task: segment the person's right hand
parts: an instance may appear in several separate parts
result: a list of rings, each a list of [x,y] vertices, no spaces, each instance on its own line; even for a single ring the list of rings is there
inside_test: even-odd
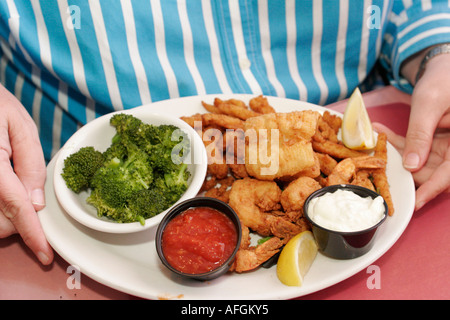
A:
[[[37,129],[32,119],[20,102],[8,91],[0,85],[0,181],[0,238],[5,238],[15,233],[19,233],[27,246],[31,249],[42,264],[47,265],[53,261],[53,252],[45,237],[38,218],[37,212],[45,207],[44,185],[46,177],[46,167]]]
[[[417,188],[416,193],[416,199],[415,210],[418,210],[428,202],[441,193],[446,192],[450,192],[450,132],[435,133],[431,146],[429,154],[425,163],[419,170],[415,170],[412,174]],[[378,132],[382,132],[386,133],[388,140],[401,154],[405,153],[407,138],[397,134],[387,127],[380,123],[373,123],[373,128]]]

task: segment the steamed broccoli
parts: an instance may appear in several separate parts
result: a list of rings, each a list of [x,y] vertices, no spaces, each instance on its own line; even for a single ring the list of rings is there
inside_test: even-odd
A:
[[[66,182],[67,187],[76,193],[79,193],[84,190],[89,188],[91,180],[97,170],[102,166],[104,161],[103,154],[92,147],[83,147],[77,152],[71,155],[64,160],[64,166],[62,176]]]
[[[177,199],[173,201],[164,194],[164,190],[154,188],[152,189],[144,189],[140,191],[133,194],[128,203],[128,211],[134,213],[134,214],[139,213],[139,216],[136,217],[139,222],[142,218],[146,217],[146,218],[155,216],[163,211],[172,205]],[[151,202],[151,206],[147,205]]]
[[[188,186],[187,181],[189,177],[189,171],[187,171],[187,164],[182,164],[174,168],[170,171],[164,174],[164,178],[165,184],[170,192],[168,192],[167,196],[172,198],[176,202],[177,195],[185,192]]]
[[[91,188],[91,194],[86,201],[95,207],[99,216],[107,216],[119,222],[129,222],[138,221],[143,225],[145,220],[165,210],[178,200],[188,187],[187,182],[190,176],[187,165],[181,162],[189,143],[185,136],[173,134],[178,127],[167,125],[157,126],[146,124],[133,116],[122,113],[111,116],[110,124],[115,127],[116,133],[109,148],[104,153],[96,152],[101,155],[101,160],[89,177],[84,176],[84,171],[79,173],[88,181],[87,186]],[[77,159],[84,160],[85,156],[74,154],[68,157],[75,160],[67,161],[65,170],[72,172],[78,169],[79,164]],[[68,184],[75,179],[67,175],[62,175]]]

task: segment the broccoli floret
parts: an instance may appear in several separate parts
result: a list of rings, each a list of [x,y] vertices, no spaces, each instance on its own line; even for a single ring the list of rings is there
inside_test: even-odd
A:
[[[165,136],[165,138],[161,140],[159,144],[147,146],[147,151],[155,168],[167,172],[178,171],[178,167],[184,162],[187,155],[187,151],[189,150],[189,140],[181,130],[177,131],[172,137],[172,133],[176,130],[176,127],[165,126],[161,130],[161,135],[157,137]],[[170,136],[167,130],[170,128],[172,130]],[[158,134],[156,130],[154,134]],[[181,131],[182,135],[179,135]]]
[[[125,211],[125,206],[120,206],[116,207],[108,203],[100,189],[93,189],[89,197],[87,198],[86,202],[91,205],[95,207],[97,211],[97,215],[100,217],[104,216],[120,222],[124,211]]]
[[[159,126],[151,126],[147,128],[146,135],[152,145],[162,145],[165,147],[172,148],[181,141],[178,139],[173,139],[172,136],[173,132],[178,129],[176,126],[170,125],[161,125]]]
[[[113,138],[112,143],[113,145],[117,143],[120,144],[124,143],[120,141],[125,139],[133,143],[142,149],[145,149],[149,141],[148,142],[147,132],[151,126],[143,122],[139,119],[129,114],[120,113],[112,116],[110,120],[110,124],[116,129],[116,134]]]
[[[116,130],[119,135],[126,133],[129,136],[138,139],[142,138],[144,133],[143,129],[146,125],[139,119],[131,115],[123,113],[119,113],[114,115],[110,119],[110,123]]]
[[[99,215],[105,215],[101,208],[106,207],[110,207],[118,209],[124,209],[127,205],[128,201],[136,192],[150,188],[153,178],[153,170],[149,163],[147,154],[139,149],[130,142],[127,146],[128,154],[123,160],[115,157],[110,160],[96,172],[92,180],[91,184],[96,193],[93,197],[89,197],[88,202],[99,210]],[[106,215],[111,216],[111,214],[106,213]]]
[[[104,159],[103,154],[92,147],[84,147],[67,157],[64,161],[64,166],[62,176],[66,183],[67,187],[76,193],[78,193],[90,187],[91,180],[97,170],[103,166]]]
[[[128,205],[128,209],[135,217],[135,221],[139,221],[144,224],[145,219],[155,216],[165,210],[174,203],[168,199],[163,191],[159,189],[154,188],[152,189],[145,189],[138,192],[133,195],[129,200]]]
[[[170,187],[176,187],[187,188],[188,184],[187,185],[187,181],[190,175],[188,170],[187,169],[187,164],[184,164],[184,163],[177,166],[177,169],[167,173],[165,175],[166,184]]]
[[[116,128],[116,133],[109,148],[102,155],[102,161],[90,178],[88,185],[92,190],[87,202],[95,207],[99,216],[106,216],[119,222],[128,222],[139,221],[142,225],[149,218],[165,210],[178,200],[188,187],[187,181],[190,176],[187,165],[182,163],[181,159],[189,146],[189,140],[186,135],[175,126],[167,125],[156,126],[147,124],[131,115],[119,113],[111,117],[110,124]]]

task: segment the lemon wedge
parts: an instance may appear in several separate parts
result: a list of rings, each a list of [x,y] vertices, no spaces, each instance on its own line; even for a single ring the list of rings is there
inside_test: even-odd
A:
[[[342,141],[347,148],[358,150],[370,149],[374,148],[376,143],[371,122],[360,91],[357,87],[350,97],[344,113],[342,124]]]
[[[318,252],[318,248],[311,231],[304,231],[290,239],[281,252],[277,264],[277,276],[282,283],[289,286],[301,286],[303,282],[304,277],[312,264]]]

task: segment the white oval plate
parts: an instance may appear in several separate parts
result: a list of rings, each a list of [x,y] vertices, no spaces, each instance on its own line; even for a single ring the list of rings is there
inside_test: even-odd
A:
[[[366,254],[353,260],[334,260],[318,254],[301,287],[291,287],[281,284],[276,275],[276,266],[266,269],[262,268],[248,273],[241,274],[231,273],[209,282],[188,281],[177,278],[164,268],[157,255],[154,241],[156,227],[138,233],[128,234],[111,234],[94,231],[78,223],[66,214],[55,198],[53,185],[51,180],[46,183],[47,207],[38,214],[49,242],[58,253],[71,264],[79,266],[82,273],[103,284],[135,296],[153,299],[221,299],[225,300],[252,299],[289,299],[312,293],[333,285],[354,275],[370,265],[392,247],[408,225],[414,210],[415,190],[411,174],[402,168],[401,155],[389,144],[387,173],[395,209],[395,215],[388,218],[376,235],[374,247]],[[247,101],[254,96],[247,95],[208,95],[210,96],[189,97],[154,103],[146,107],[176,116],[183,116],[205,112],[200,101],[212,102],[216,96],[227,99],[232,97]],[[327,109],[299,101],[268,97],[270,104],[279,112],[307,109],[322,111]],[[48,174],[52,175],[54,168],[54,160],[48,165]]]

